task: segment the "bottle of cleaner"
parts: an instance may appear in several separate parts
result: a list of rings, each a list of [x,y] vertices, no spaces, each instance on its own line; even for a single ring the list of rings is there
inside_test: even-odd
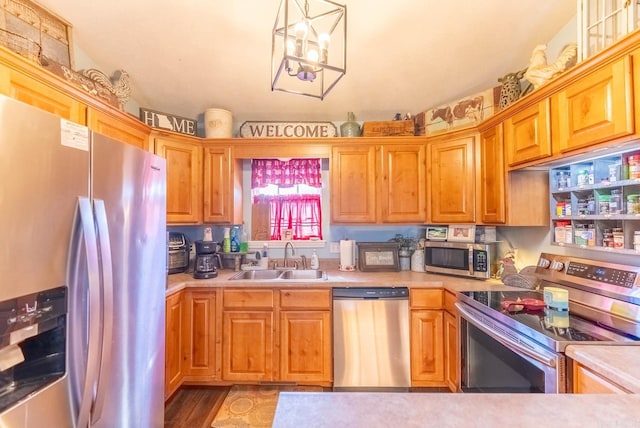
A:
[[[316,251],[315,248],[312,252],[312,254],[310,260],[310,268],[314,270],[317,270],[319,267],[319,259]]]
[[[234,226],[231,230],[230,239],[230,246],[231,252],[239,252],[240,250],[240,243],[238,237],[237,229]]]

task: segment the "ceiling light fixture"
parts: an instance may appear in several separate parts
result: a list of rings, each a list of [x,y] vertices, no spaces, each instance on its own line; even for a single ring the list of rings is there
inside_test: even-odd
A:
[[[282,0],[277,15],[272,34],[272,48],[271,89],[323,99],[328,93],[346,73],[346,6],[327,0]]]

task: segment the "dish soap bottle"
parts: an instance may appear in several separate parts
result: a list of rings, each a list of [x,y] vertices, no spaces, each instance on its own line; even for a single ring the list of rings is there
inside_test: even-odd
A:
[[[223,248],[223,252],[226,253],[232,252],[231,251],[230,232],[230,228],[224,228]]]
[[[312,254],[310,260],[310,268],[314,270],[317,270],[319,267],[319,259],[316,251],[315,248],[312,252]]]

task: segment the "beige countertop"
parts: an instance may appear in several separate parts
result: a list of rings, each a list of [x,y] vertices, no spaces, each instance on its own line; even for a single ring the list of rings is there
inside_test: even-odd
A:
[[[395,286],[402,286],[432,288],[439,288],[444,287],[453,291],[470,290],[488,290],[513,289],[496,280],[489,280],[485,281],[461,277],[409,271],[391,272],[346,272],[338,270],[337,262],[322,262],[321,269],[327,271],[328,281],[303,281],[297,282],[285,281],[258,281],[228,280],[235,272],[229,269],[219,270],[217,278],[207,279],[194,279],[192,273],[183,273],[168,275],[167,280],[167,295],[171,294],[188,287],[228,287],[267,286],[280,288],[307,287],[319,288],[346,287]]]
[[[273,424],[274,428],[303,427],[311,428],[362,427],[372,428],[383,427],[400,427],[404,428],[433,426],[441,428],[494,427],[557,427],[570,428],[611,427],[628,428],[640,426],[640,398],[636,395],[509,394],[458,394],[436,393],[350,393],[342,392],[322,393],[282,392],[279,397]]]
[[[640,393],[640,346],[569,345],[565,351],[566,355],[604,377],[626,389],[634,393]]]

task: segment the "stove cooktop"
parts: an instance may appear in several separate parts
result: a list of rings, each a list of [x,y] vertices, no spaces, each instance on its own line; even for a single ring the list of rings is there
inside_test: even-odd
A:
[[[605,343],[610,344],[623,343],[628,344],[639,339],[577,316],[570,311],[559,311],[544,307],[542,292],[523,290],[521,291],[469,291],[460,293],[460,300],[486,315],[488,319],[495,320],[512,328],[518,332],[556,351],[563,351],[566,346],[573,343],[585,344],[590,343]],[[530,305],[519,305],[518,299],[522,303],[533,303]]]

